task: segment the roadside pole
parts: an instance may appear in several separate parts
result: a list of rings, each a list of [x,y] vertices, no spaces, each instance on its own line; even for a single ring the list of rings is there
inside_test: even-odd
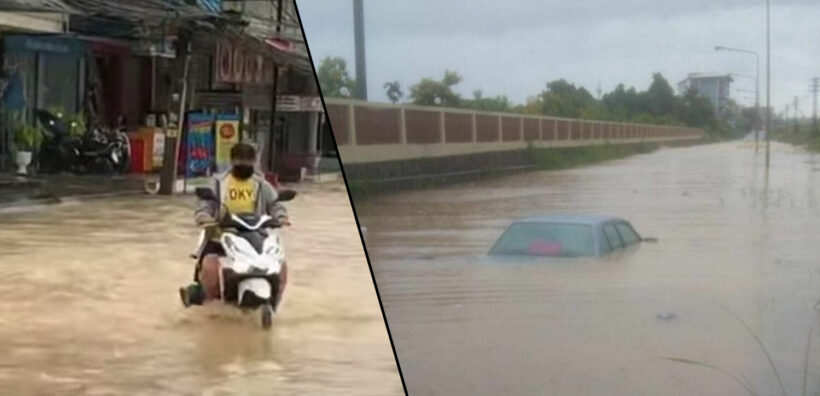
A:
[[[186,38],[180,38],[177,53],[177,69],[181,69],[181,77],[177,84],[178,89],[172,90],[172,94],[179,93],[179,110],[176,124],[171,124],[170,119],[165,127],[166,139],[164,149],[163,163],[160,174],[160,183],[159,194],[164,195],[173,195],[175,191],[180,145],[180,140],[185,123],[185,115],[188,86],[188,76],[190,64],[190,41]]]

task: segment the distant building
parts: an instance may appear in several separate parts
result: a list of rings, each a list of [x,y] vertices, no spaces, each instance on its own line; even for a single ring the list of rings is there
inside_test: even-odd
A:
[[[727,74],[716,74],[690,73],[687,78],[678,83],[679,94],[683,95],[690,89],[695,89],[699,95],[703,96],[709,99],[713,105],[716,114],[722,114],[726,111],[730,97],[730,85],[733,80],[731,76]]]

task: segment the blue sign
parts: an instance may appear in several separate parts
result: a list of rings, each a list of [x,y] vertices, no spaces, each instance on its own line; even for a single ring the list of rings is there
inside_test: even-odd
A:
[[[211,12],[216,13],[222,13],[222,0],[198,0],[199,5],[203,8]]]
[[[82,57],[85,53],[85,45],[81,40],[63,37],[45,36],[17,35],[7,35],[4,39],[4,50],[14,52],[44,52]]]

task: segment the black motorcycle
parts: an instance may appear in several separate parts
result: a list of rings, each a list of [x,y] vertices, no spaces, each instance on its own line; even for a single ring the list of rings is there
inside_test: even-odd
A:
[[[94,128],[88,133],[80,137],[72,136],[70,132],[71,126],[61,118],[45,110],[36,110],[35,115],[46,131],[46,136],[38,155],[39,170],[44,173],[57,173],[63,171],[68,171],[80,174],[94,173],[108,175],[118,172],[123,173],[127,172],[130,166],[130,144],[127,136],[121,128],[115,131],[111,131],[100,128]]]

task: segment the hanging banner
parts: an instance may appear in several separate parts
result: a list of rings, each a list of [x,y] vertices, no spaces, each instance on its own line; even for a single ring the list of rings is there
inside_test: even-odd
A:
[[[233,146],[239,142],[239,115],[229,115],[223,114],[216,117],[216,163],[218,172],[222,172],[230,167],[230,152]]]
[[[186,144],[186,178],[209,176],[213,163],[213,151],[214,145],[212,132],[214,116],[201,113],[192,113],[188,115],[188,124]]]

